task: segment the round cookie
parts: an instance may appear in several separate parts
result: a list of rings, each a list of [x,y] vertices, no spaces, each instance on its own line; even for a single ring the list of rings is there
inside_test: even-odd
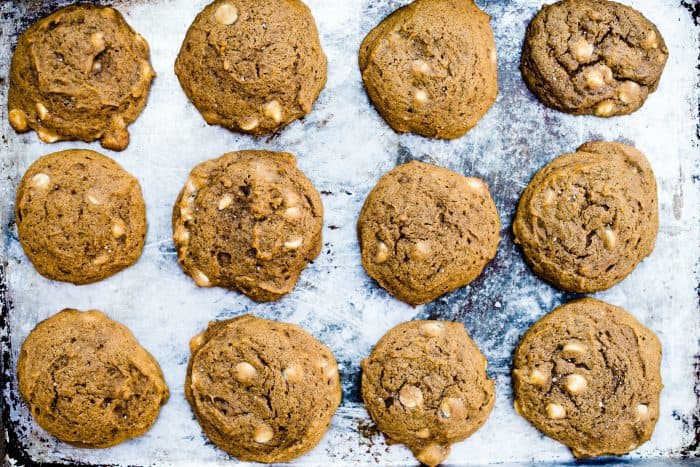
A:
[[[175,64],[175,72],[185,93],[209,124],[221,125],[232,130],[257,135],[269,134],[308,114],[326,82],[327,59],[322,49],[314,19],[308,7],[301,0],[216,0],[199,13],[188,30]]]
[[[462,136],[477,123],[493,104],[498,94],[496,49],[488,15],[479,9],[472,0],[417,0],[389,15],[364,38],[359,51],[359,66],[369,98],[387,123],[397,132],[412,132],[426,137],[451,139]]]
[[[641,107],[648,95],[656,90],[668,56],[668,50],[659,30],[639,12],[625,5],[605,0],[564,0],[543,7],[528,26],[521,59],[521,72],[528,87],[547,106],[572,114],[588,114],[606,117],[631,113]]]
[[[525,258],[537,275],[560,288],[571,292],[586,293],[608,289],[624,279],[653,250],[658,229],[658,206],[655,177],[645,156],[633,147],[618,143],[602,142],[589,142],[579,147],[575,153],[560,156],[539,171],[531,181],[521,197],[513,226],[516,243],[521,245]]]
[[[650,438],[659,415],[659,396],[662,386],[660,373],[661,347],[657,336],[623,309],[591,298],[585,298],[560,306],[533,325],[525,334],[515,352],[513,367],[514,402],[516,411],[546,435],[568,446],[576,457],[592,457],[602,455],[621,455],[635,449]]]
[[[116,273],[136,262],[141,255],[146,233],[145,207],[138,181],[110,158],[89,150],[68,150],[44,155],[31,165],[24,175],[17,190],[15,212],[20,241],[25,252],[38,272],[49,279],[70,282],[80,285],[99,281]]]
[[[96,310],[85,312],[66,309],[39,323],[24,341],[19,357],[17,372],[20,392],[36,421],[41,427],[60,440],[79,447],[105,448],[142,435],[151,427],[170,394],[157,361],[137,342],[130,330]]]
[[[239,460],[271,463],[290,461],[315,447],[324,435],[341,400],[341,390],[337,364],[333,355],[329,349],[298,326],[244,315],[233,319],[211,323],[205,332],[194,337],[190,343],[191,353],[185,385],[185,394],[200,425],[213,443]]]
[[[21,35],[12,59],[8,100],[9,122],[18,133],[34,129],[42,141],[51,143],[62,140],[82,140],[88,142],[99,139],[103,147],[117,151],[125,149],[130,141],[127,126],[135,120],[144,108],[155,73],[149,61],[149,47],[145,40],[130,27],[119,12],[113,8],[81,4],[61,9],[35,23]]]
[[[257,301],[269,301],[278,299],[292,290],[305,266],[320,254],[323,212],[320,196],[309,180],[296,166],[295,157],[289,153],[250,150],[229,153],[200,164],[193,169],[175,204],[173,211],[173,234],[179,262],[199,287],[219,286],[238,291]]]
[[[429,466],[434,466],[442,462],[450,453],[450,445],[467,438],[482,426],[490,414],[495,400],[494,383],[486,374],[486,360],[460,323],[441,321],[412,321],[400,324],[386,333],[377,344],[369,357],[362,362],[361,390],[365,406],[377,426],[391,441],[407,445],[419,461]]]
[[[468,284],[476,278],[495,255],[499,241],[500,222],[496,207],[484,182],[477,178],[463,176],[453,171],[417,161],[413,161],[395,168],[383,176],[367,197],[359,217],[357,226],[363,265],[368,274],[390,293],[399,299],[414,306],[431,301],[445,293]]]

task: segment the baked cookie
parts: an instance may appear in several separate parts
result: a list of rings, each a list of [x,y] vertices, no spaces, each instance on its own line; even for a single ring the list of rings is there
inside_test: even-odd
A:
[[[244,315],[233,319],[211,323],[205,332],[194,337],[190,343],[191,353],[185,385],[185,394],[200,425],[213,443],[239,460],[270,463],[290,461],[315,447],[324,435],[341,400],[341,390],[337,364],[333,355],[329,349],[298,326]]]
[[[445,293],[468,284],[476,278],[495,255],[499,241],[500,222],[496,207],[484,182],[477,178],[463,176],[453,171],[417,161],[413,161],[395,168],[383,176],[367,197],[359,217],[357,228],[363,265],[368,274],[390,293],[399,299],[414,306],[431,301]]]
[[[575,153],[560,156],[538,172],[528,185],[519,202],[513,227],[516,243],[521,245],[525,258],[537,275],[560,288],[571,292],[586,293],[608,289],[624,279],[653,250],[658,229],[658,206],[655,177],[645,156],[633,147],[618,143],[602,142],[588,142],[579,147]]]
[[[494,381],[488,378],[485,369],[488,362],[467,334],[462,324],[444,321],[412,321],[400,324],[386,333],[377,344],[369,357],[362,362],[361,390],[365,406],[373,420],[389,440],[407,445],[419,461],[429,466],[434,466],[444,461],[450,452],[450,445],[467,438],[482,426],[490,414],[495,400]]]
[[[621,455],[633,450],[650,438],[659,415],[659,396],[662,386],[660,373],[661,347],[657,336],[623,309],[591,298],[585,298],[560,306],[533,325],[525,334],[515,352],[513,367],[514,403],[516,411],[546,435],[568,446],[576,457],[592,457],[602,455]]]
[[[325,85],[327,60],[321,46],[314,18],[306,5],[301,0],[216,0],[199,13],[188,30],[175,64],[175,72],[185,93],[209,124],[221,125],[232,130],[257,135],[269,134],[310,112],[313,104]]]
[[[397,10],[385,19],[366,36],[359,49],[359,66],[368,96],[387,123],[397,132],[412,132],[426,137],[450,139],[460,137],[473,127],[494,103],[498,90],[496,49],[488,15],[479,9],[472,0],[418,0]]]
[[[103,147],[117,151],[125,149],[130,141],[127,126],[135,120],[144,108],[155,73],[149,61],[149,47],[145,40],[130,27],[119,12],[113,8],[82,4],[61,9],[35,23],[21,35],[12,59],[8,100],[9,120],[12,127],[19,132],[34,130],[42,141],[51,143],[62,140],[82,140],[88,142],[99,139]]]
[[[95,310],[84,312],[66,309],[39,323],[24,341],[19,357],[17,372],[20,392],[38,425],[60,440],[79,447],[104,448],[116,445],[126,440],[143,435],[156,420],[161,406],[168,402],[169,392],[158,363],[137,341],[129,329]]]
[[[192,171],[174,206],[173,213],[174,241],[182,268],[201,287],[218,286],[238,291],[257,301],[269,301],[278,299],[292,290],[305,266],[319,255],[322,244],[323,209],[320,196],[309,180],[296,166],[295,157],[289,153],[249,150],[229,153],[197,165]]]
[[[138,181],[110,158],[89,150],[67,150],[46,155],[32,164],[23,176],[16,193],[15,215],[20,241],[25,252],[38,272],[49,279],[70,282],[79,285],[99,281],[116,273],[136,262],[140,256],[144,245],[146,230],[145,206]]]
[[[589,114],[606,117],[631,113],[641,107],[648,95],[656,90],[668,56],[668,50],[659,30],[639,12],[625,5],[605,0],[564,0],[551,5],[545,5],[528,26],[522,54],[521,69],[525,81],[529,88],[547,106],[572,114]]]

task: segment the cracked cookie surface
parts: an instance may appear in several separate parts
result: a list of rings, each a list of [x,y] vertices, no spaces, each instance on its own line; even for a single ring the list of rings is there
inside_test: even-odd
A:
[[[659,396],[662,386],[660,373],[661,345],[656,335],[623,309],[591,298],[583,298],[559,307],[538,321],[527,331],[516,349],[513,365],[513,380],[516,411],[546,435],[568,446],[576,457],[592,457],[602,455],[621,455],[635,449],[650,438],[659,415]]]
[[[62,441],[81,447],[106,448],[144,434],[156,420],[161,406],[168,401],[169,392],[158,363],[136,340],[130,330],[96,310],[84,312],[66,309],[39,323],[24,341],[19,357],[18,366],[19,389],[34,418],[41,427]]]
[[[223,126],[232,130],[257,135],[269,134],[308,114],[326,82],[327,60],[321,46],[314,18],[306,5],[299,0],[218,0],[205,7],[197,16],[187,32],[175,64],[175,71],[186,94],[208,123]]]
[[[494,381],[486,375],[486,360],[460,323],[444,321],[413,321],[400,324],[386,333],[375,346],[370,356],[362,362],[361,390],[365,406],[379,429],[392,441],[407,445],[421,463],[431,466],[441,463],[449,454],[451,444],[466,439],[483,425],[491,412],[495,399]]]
[[[138,181],[110,158],[89,150],[68,150],[44,155],[31,165],[21,180],[16,194],[15,215],[20,241],[25,252],[38,272],[49,279],[71,282],[79,285],[99,281],[120,271],[136,262],[143,249],[146,232],[145,206]]]
[[[561,111],[574,114],[589,114],[606,117],[631,113],[641,107],[649,94],[656,90],[668,56],[668,49],[657,27],[636,10],[621,4],[604,0],[564,0],[542,8],[528,27],[522,53],[521,70],[528,88],[545,104]]]
[[[155,73],[150,63],[148,43],[130,27],[119,12],[113,8],[79,4],[61,9],[35,23],[21,35],[12,59],[8,100],[9,122],[18,133],[33,129],[42,141],[49,143],[64,140],[100,141],[103,147],[117,151],[125,149],[130,141],[127,126],[135,120],[144,108]]]
[[[239,291],[257,301],[276,300],[293,289],[303,269],[320,254],[323,217],[323,209],[320,196],[309,180],[296,166],[296,158],[290,153],[248,150],[229,153],[200,164],[193,169],[173,208],[173,235],[181,267],[201,287],[217,286]]]
[[[476,278],[495,255],[499,241],[500,222],[497,210],[485,183],[477,178],[463,176],[453,171],[417,161],[413,161],[395,168],[383,176],[367,197],[359,217],[357,226],[363,265],[368,274],[390,293],[401,300],[413,305],[429,302],[443,294],[468,284]]]
[[[397,10],[386,18],[365,37],[359,51],[359,66],[369,98],[382,116],[393,129],[399,132],[412,132],[428,137],[450,139],[460,137],[475,125],[494,103],[498,91],[496,49],[488,15],[479,9],[472,0],[418,0]]]
[[[240,460],[270,463],[289,461],[307,452],[317,445],[327,430],[341,399],[341,390],[337,364],[333,355],[329,349],[298,326],[244,315],[233,319],[211,323],[205,332],[194,337],[190,343],[191,353],[185,385],[185,394],[199,423],[208,437],[219,447]]]
[[[589,142],[579,147],[575,153],[560,156],[538,172],[528,185],[519,202],[513,226],[516,243],[521,245],[524,256],[536,274],[560,288],[571,292],[584,293],[605,290],[622,281],[654,248],[658,227],[658,207],[656,183],[652,169],[644,155],[633,147],[619,143],[603,142]]]

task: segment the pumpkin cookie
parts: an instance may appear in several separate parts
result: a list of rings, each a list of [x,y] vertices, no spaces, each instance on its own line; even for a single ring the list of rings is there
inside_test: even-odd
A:
[[[421,162],[413,161],[397,167],[383,176],[368,196],[360,214],[357,226],[363,265],[369,275],[394,296],[414,306],[431,301],[443,294],[468,284],[476,278],[495,255],[500,238],[499,234],[500,224],[496,207],[484,182],[478,178],[466,177],[449,170]]]
[[[192,355],[189,362],[185,387],[185,394],[199,423],[208,437],[219,447],[240,460],[270,463],[289,461],[307,452],[317,445],[327,430],[341,399],[341,389],[336,361],[328,348],[296,325],[281,323],[246,315],[233,319],[211,323],[205,332],[194,337],[190,343]]]
[[[23,343],[18,362],[19,389],[35,420],[41,427],[60,440],[80,447],[105,448],[142,435],[148,430],[157,418],[161,406],[168,401],[169,392],[158,363],[137,341],[127,328],[95,310],[84,312],[66,309],[38,324]]]
[[[269,134],[310,112],[314,102],[325,85],[327,60],[321,46],[314,18],[306,5],[299,0],[216,0],[199,13],[188,30],[175,64],[175,71],[186,94],[208,123],[224,126],[232,130],[257,135]]]
[[[366,408],[379,429],[392,441],[407,445],[419,461],[430,466],[438,465],[450,454],[450,444],[466,439],[483,425],[492,410],[495,399],[494,383],[486,374],[486,360],[460,323],[441,321],[412,321],[398,325],[385,334],[377,344],[369,357],[362,362],[361,391]]]
[[[20,241],[27,255],[39,273],[50,279],[82,284],[99,281],[116,273],[136,262],[141,255],[146,233],[145,207],[138,181],[110,158],[89,150],[67,150],[46,155],[32,164],[24,175],[17,190],[15,212]]]
[[[559,307],[534,324],[526,333],[516,349],[513,366],[515,410],[546,435],[568,446],[576,457],[591,457],[603,455],[622,455],[635,449],[650,438],[659,415],[659,396],[662,386],[660,372],[661,346],[657,337],[623,309],[591,298],[583,298]]]
[[[229,153],[198,165],[192,171],[174,206],[173,213],[173,230],[179,261],[183,269],[201,287],[217,286],[239,291],[257,301],[269,301],[278,299],[292,290],[305,266],[320,254],[323,216],[323,209],[319,194],[303,173],[297,168],[294,156],[288,153],[249,150]]]
[[[622,280],[653,250],[658,229],[658,208],[656,184],[653,172],[644,155],[634,148],[620,143],[590,142],[579,147],[575,153],[560,156],[538,172],[529,184],[521,197],[513,226],[515,242],[521,245],[526,259],[538,276],[567,291],[585,293],[608,289]]]
[[[82,140],[88,142],[99,139],[103,147],[117,151],[125,149],[129,142],[128,125],[135,120],[144,108],[155,73],[149,61],[149,47],[145,40],[130,27],[119,12],[113,8],[89,5],[78,5],[63,8],[38,21],[20,36],[11,64],[8,104],[10,125],[19,133],[34,129],[42,141],[51,143],[62,140]]]
[[[656,90],[668,56],[668,50],[659,30],[639,12],[625,5],[605,0],[564,0],[542,8],[528,27],[522,54],[521,70],[527,86],[548,106],[572,114],[590,114],[606,117],[631,113],[641,107],[648,95]]]
[[[472,0],[418,0],[397,10],[386,18],[367,35],[361,45],[359,53],[359,66],[368,95],[379,112],[391,127],[398,132],[412,132],[426,137],[450,139],[460,137],[473,127],[494,103],[498,90],[496,49],[488,15],[479,9]]]

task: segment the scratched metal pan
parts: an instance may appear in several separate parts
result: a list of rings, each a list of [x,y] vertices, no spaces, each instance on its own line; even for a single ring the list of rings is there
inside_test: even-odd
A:
[[[388,446],[367,417],[359,392],[359,364],[383,333],[398,323],[420,317],[462,321],[489,360],[489,375],[496,379],[497,399],[494,411],[482,430],[454,448],[447,462],[452,465],[575,463],[567,448],[543,436],[513,411],[510,377],[511,354],[526,328],[551,309],[573,298],[533,276],[513,243],[510,225],[519,196],[534,173],[557,155],[570,152],[586,140],[619,140],[639,147],[651,161],[658,180],[661,225],[655,251],[625,281],[597,297],[625,308],[656,332],[663,344],[661,412],[652,440],[627,456],[588,462],[656,464],[699,461],[700,313],[697,289],[700,251],[700,161],[698,132],[698,4],[692,0],[627,0],[659,26],[671,52],[659,89],[634,115],[609,119],[568,115],[543,107],[524,86],[517,66],[526,25],[543,3],[539,0],[477,0],[478,5],[490,14],[498,48],[500,93],[493,109],[464,137],[450,142],[394,133],[380,118],[365,95],[357,65],[357,49],[366,32],[407,0],[306,0],[316,18],[329,64],[328,83],[310,115],[269,138],[254,138],[207,125],[186,98],[173,72],[174,60],[188,25],[208,0],[117,1],[114,5],[151,45],[152,61],[157,73],[145,111],[131,127],[131,145],[122,153],[107,152],[97,145],[70,141],[46,146],[32,133],[18,135],[8,126],[6,104],[10,58],[20,33],[34,21],[68,2],[30,0],[0,3],[0,170],[2,401],[6,462],[22,464],[196,465],[236,462],[205,439],[182,394],[190,338],[204,329],[209,321],[248,313],[299,324],[332,348],[341,366],[343,401],[325,438],[316,449],[294,462],[301,465],[403,465],[416,463],[404,446]],[[198,289],[178,267],[171,237],[170,209],[190,169],[197,163],[243,147],[290,151],[321,193],[325,208],[324,247],[320,257],[303,273],[295,291],[276,303],[257,304],[240,295],[220,289]],[[100,309],[129,327],[162,366],[172,396],[154,426],[145,436],[106,450],[78,449],[57,441],[36,425],[18,394],[15,374],[19,347],[34,325],[63,308]],[[368,278],[361,267],[355,232],[356,219],[365,196],[384,172],[414,158],[486,179],[501,215],[502,239],[497,256],[476,281],[429,304],[414,309],[395,300]],[[80,287],[46,280],[35,272],[19,245],[13,214],[14,191],[24,171],[37,158],[49,152],[77,147],[95,149],[114,158],[142,182],[149,225],[144,255],[136,265],[100,283]]]

